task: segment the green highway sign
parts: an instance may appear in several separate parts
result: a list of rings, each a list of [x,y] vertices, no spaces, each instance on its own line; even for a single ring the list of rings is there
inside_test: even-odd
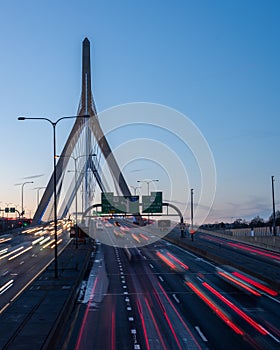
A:
[[[142,196],[142,213],[162,213],[162,192],[151,192],[151,195],[149,196]]]
[[[139,213],[139,196],[114,196],[113,192],[109,192],[107,193],[102,193],[101,196],[102,214],[103,214],[126,213],[135,214]]]

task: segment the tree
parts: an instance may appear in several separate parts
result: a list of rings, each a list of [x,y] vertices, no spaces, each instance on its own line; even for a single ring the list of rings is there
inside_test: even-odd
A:
[[[264,219],[259,216],[256,216],[256,217],[252,219],[249,225],[251,226],[249,227],[260,227],[264,226],[265,222],[264,224]]]
[[[248,227],[248,223],[244,220],[240,218],[238,219],[237,219],[233,222],[232,226],[233,224],[233,228],[244,228]]]
[[[280,226],[280,212],[278,209],[275,213],[275,216],[276,226]],[[273,225],[273,214],[271,214],[271,216],[269,218],[268,223],[269,225]]]

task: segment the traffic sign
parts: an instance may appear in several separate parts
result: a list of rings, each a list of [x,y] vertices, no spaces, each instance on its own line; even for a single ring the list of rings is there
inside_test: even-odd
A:
[[[135,214],[139,213],[139,196],[114,196],[112,192],[107,192],[109,193],[102,193],[101,197],[102,203],[102,214],[127,213]]]
[[[162,192],[151,192],[151,195],[149,196],[142,196],[142,213],[162,213]]]

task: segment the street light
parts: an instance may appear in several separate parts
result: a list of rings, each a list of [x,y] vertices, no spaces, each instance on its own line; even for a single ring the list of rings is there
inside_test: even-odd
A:
[[[15,184],[16,185],[21,185],[21,216],[25,215],[24,214],[24,207],[23,202],[24,204],[23,197],[24,197],[23,194],[24,194],[23,190],[25,185],[27,184],[34,183],[33,181],[27,181],[23,183]]]
[[[140,186],[136,187],[138,186],[130,186],[134,191],[134,195],[136,195],[136,193],[137,189],[141,189],[141,187]]]
[[[155,182],[159,182],[159,180],[158,179],[155,179],[151,180],[137,180],[138,183],[146,183],[147,185],[147,193],[149,197],[150,194],[149,187],[150,183]],[[148,225],[150,222],[150,215],[148,212]]]
[[[149,189],[149,184],[153,182],[159,182],[159,181],[158,179],[154,179],[152,180],[137,180],[138,184],[139,183],[143,182],[147,184],[147,191],[148,193],[147,192],[148,196],[150,194]]]
[[[273,210],[273,235],[276,236],[276,222],[275,207],[274,189],[274,176],[271,176],[272,188],[272,194]]]
[[[193,189],[191,189],[191,209],[190,207],[191,211],[191,228],[193,231]]]
[[[76,187],[77,185],[77,160],[82,157],[86,157],[88,155],[82,155],[75,157],[71,155],[69,156],[60,155],[56,155],[56,157],[71,158],[74,160],[75,184]],[[76,189],[75,200],[75,222],[76,220],[75,227],[76,244],[76,248],[78,248],[78,230],[77,221],[78,223],[77,216],[77,210],[78,212],[77,205],[77,191]],[[96,156],[96,154],[89,154],[89,156]]]
[[[47,187],[37,187],[33,189],[36,190],[37,190],[37,208],[39,205],[39,194],[40,190],[45,188]]]
[[[57,250],[57,197],[56,180],[57,176],[56,171],[56,126],[58,122],[64,119],[83,118],[88,118],[91,116],[87,115],[83,115],[85,116],[68,116],[62,117],[58,119],[55,121],[50,120],[49,118],[39,117],[22,117],[24,116],[18,117],[19,122],[20,121],[27,120],[44,120],[48,122],[52,125],[53,131],[53,177],[54,205],[54,214],[55,234],[55,258],[54,256],[55,264],[55,278],[58,278],[58,262],[57,255],[58,257]]]

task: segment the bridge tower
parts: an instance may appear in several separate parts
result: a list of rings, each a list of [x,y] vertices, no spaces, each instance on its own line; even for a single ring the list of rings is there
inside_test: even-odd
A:
[[[61,190],[65,172],[68,164],[71,158],[79,158],[79,173],[77,177],[77,183],[72,183],[67,192],[67,196],[63,198],[60,204],[59,217],[65,217],[68,213],[76,194],[82,183],[84,188],[83,207],[87,209],[91,200],[92,186],[98,185],[102,192],[109,191],[106,179],[102,175],[97,159],[93,159],[92,154],[103,156],[107,163],[113,180],[116,191],[125,196],[131,195],[129,188],[120,169],[108,142],[103,132],[99,122],[91,88],[91,73],[90,50],[90,41],[85,37],[82,47],[82,90],[77,115],[90,115],[89,119],[76,118],[75,122],[70,133],[56,165],[56,176],[57,196],[59,201],[61,194]],[[48,221],[53,219],[53,184],[54,178],[52,174],[33,218],[33,223],[38,224],[42,221]]]

